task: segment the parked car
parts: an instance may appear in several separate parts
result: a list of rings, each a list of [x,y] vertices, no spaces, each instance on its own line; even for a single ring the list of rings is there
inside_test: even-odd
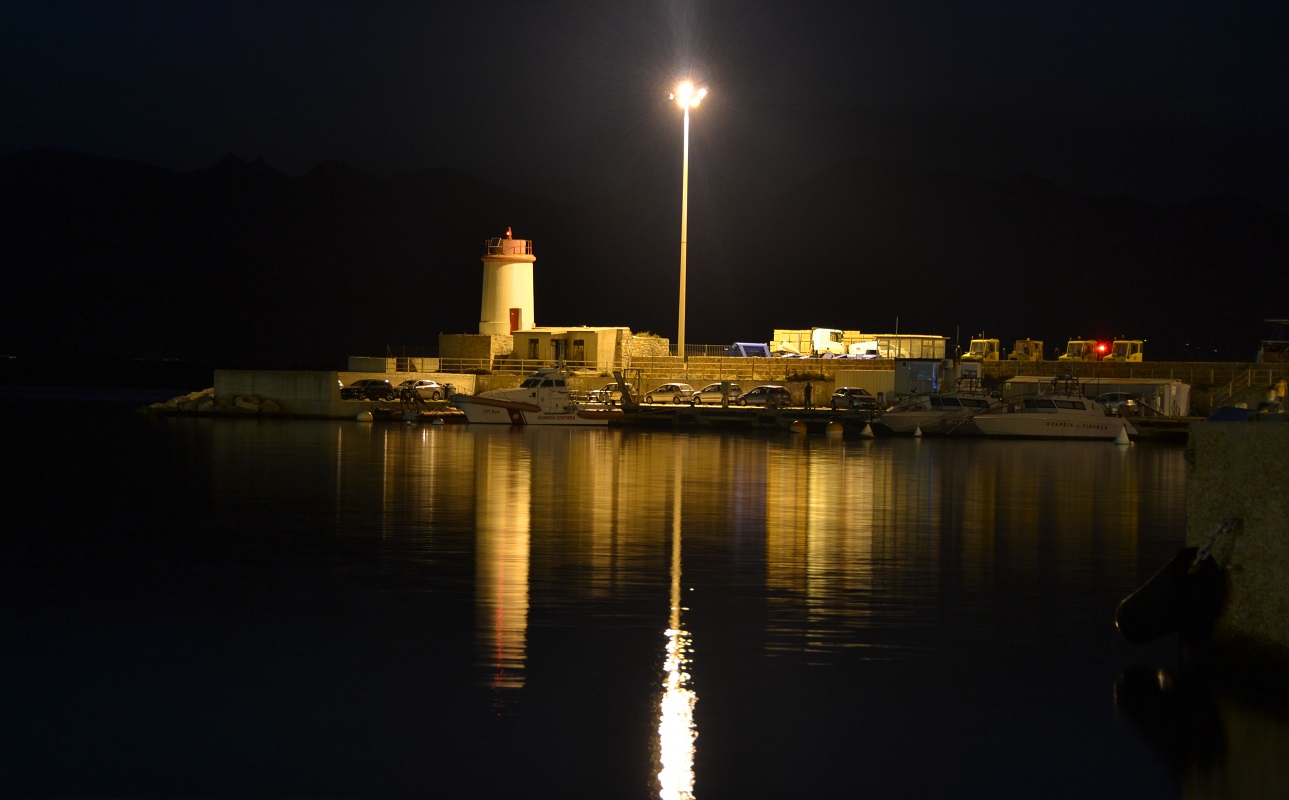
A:
[[[677,382],[663,384],[652,390],[645,395],[645,403],[662,403],[671,402],[677,404],[689,402],[695,392],[690,384]]]
[[[1118,416],[1134,414],[1139,397],[1135,394],[1124,392],[1108,392],[1100,395],[1095,399],[1110,413]]]
[[[340,393],[342,399],[392,400],[396,397],[396,391],[388,380],[378,379],[359,379],[342,388]]]
[[[446,395],[446,390],[444,386],[435,381],[427,379],[411,379],[401,382],[396,388],[396,392],[401,396],[406,392],[415,392],[419,399],[437,401],[443,399]]]
[[[707,385],[693,393],[691,401],[694,405],[708,403],[721,404],[723,397],[722,382],[714,382]],[[728,398],[733,403],[742,393],[741,387],[735,383],[728,383]]]
[[[611,382],[598,389],[593,390],[588,393],[588,401],[593,402],[598,402],[610,405],[614,405],[622,400],[622,392],[617,382]],[[634,386],[630,383],[625,383],[626,387],[628,391],[634,393]]]
[[[779,385],[760,385],[747,392],[740,395],[736,402],[739,406],[757,405],[783,407],[790,406],[792,402],[791,394],[786,387]]]
[[[864,388],[856,387],[838,387],[831,396],[830,403],[831,407],[834,411],[843,409],[850,410],[879,411],[878,400]]]

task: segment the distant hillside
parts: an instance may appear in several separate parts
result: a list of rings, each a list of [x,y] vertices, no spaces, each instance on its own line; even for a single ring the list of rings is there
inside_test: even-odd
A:
[[[570,209],[448,170],[427,170],[384,181],[329,161],[298,178],[230,157],[206,170],[184,174],[143,164],[54,151],[30,151],[0,157],[0,203],[9,287],[0,300],[0,353],[31,357],[100,357],[193,360],[229,367],[342,368],[348,354],[431,353],[440,333],[478,330],[481,242],[508,227],[536,243],[537,324],[615,324],[674,336],[679,244],[679,174],[652,176],[646,184]],[[1049,352],[1070,336],[1148,338],[1147,357],[1248,359],[1262,333],[1262,319],[1289,315],[1285,294],[1286,218],[1233,196],[1171,207],[1076,195],[1038,180],[1000,183],[859,160],[803,179],[789,190],[772,193],[756,183],[754,168],[742,186],[691,185],[687,340],[692,344],[767,339],[773,328],[817,325],[946,335],[963,343],[980,330],[1005,341],[1026,336],[1047,340]]]
[[[379,354],[406,347],[424,353],[436,347],[438,333],[477,329],[481,281],[479,261],[483,240],[510,225],[538,225],[547,211],[536,201],[449,171],[431,170],[382,182],[335,163],[321,164],[304,177],[287,177],[260,163],[245,163],[229,156],[209,170],[183,174],[140,164],[55,152],[27,152],[0,159],[0,194],[7,212],[4,227],[14,290],[4,294],[0,349],[17,354],[79,353],[206,360],[228,365],[340,368],[349,354]]]

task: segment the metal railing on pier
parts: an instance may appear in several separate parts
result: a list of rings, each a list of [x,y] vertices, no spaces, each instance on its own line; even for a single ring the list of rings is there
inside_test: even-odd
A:
[[[894,359],[811,358],[774,358],[726,356],[722,345],[686,345],[687,358],[669,354],[628,356],[617,362],[567,361],[567,365],[588,375],[611,377],[613,370],[636,369],[644,382],[729,380],[767,383],[800,380],[831,382],[839,371],[890,370],[896,366]],[[1016,376],[1050,376],[1069,372],[1084,383],[1126,379],[1177,380],[1197,388],[1209,388],[1213,405],[1227,403],[1241,392],[1248,393],[1259,387],[1273,387],[1289,375],[1289,363],[1174,362],[1032,361],[1002,360],[979,362],[983,379],[998,383]],[[495,374],[522,376],[553,364],[550,360],[516,358],[512,355],[490,359],[400,357],[386,371],[418,371],[484,375]]]

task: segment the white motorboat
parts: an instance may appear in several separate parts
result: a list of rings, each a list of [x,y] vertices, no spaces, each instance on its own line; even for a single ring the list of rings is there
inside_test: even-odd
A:
[[[1085,396],[1077,380],[1071,375],[1062,375],[1053,379],[1048,390],[1042,394],[1028,397],[973,417],[972,422],[979,432],[987,436],[1008,437],[1098,440],[1121,440],[1120,436],[1135,437],[1138,432],[1125,418],[1110,415],[1100,403]]]
[[[621,418],[624,414],[623,409],[608,407],[602,404],[581,404],[574,399],[569,387],[570,372],[564,366],[540,369],[526,378],[518,387],[485,391],[477,395],[456,394],[450,398],[451,402],[462,410],[469,423],[526,425],[606,426],[610,420]]]
[[[978,415],[1001,406],[1002,402],[997,395],[986,392],[977,374],[967,373],[958,379],[951,391],[917,396],[884,412],[874,421],[897,434],[912,434],[919,430],[925,435],[943,435],[951,433],[977,433],[971,422]]]

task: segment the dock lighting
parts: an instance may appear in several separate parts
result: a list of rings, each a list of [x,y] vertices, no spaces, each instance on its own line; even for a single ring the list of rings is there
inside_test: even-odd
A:
[[[677,89],[673,92],[669,94],[669,99],[674,99],[680,108],[685,109],[698,106],[707,93],[707,88],[696,89],[691,81],[685,81],[678,85]]]
[[[680,272],[677,352],[684,360],[685,354],[686,267],[688,184],[689,142],[689,108],[698,106],[708,93],[706,88],[695,89],[693,82],[688,80],[680,83],[674,92],[669,94],[669,99],[675,100],[684,113],[683,134],[682,190],[680,253]]]

